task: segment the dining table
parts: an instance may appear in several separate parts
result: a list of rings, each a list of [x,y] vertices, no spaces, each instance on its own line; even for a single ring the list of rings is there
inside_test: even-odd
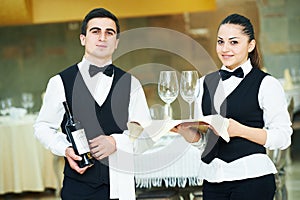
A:
[[[53,154],[42,146],[39,141],[35,138],[33,125],[37,115],[27,115],[19,119],[14,119],[8,116],[0,116],[0,153],[1,157],[0,168],[0,194],[11,193],[20,193],[26,191],[32,191],[36,192],[43,191],[47,188],[53,188],[60,192],[62,175],[61,159]],[[199,177],[199,168],[201,155],[198,149],[185,141],[183,137],[178,134],[170,132],[159,139],[151,148],[144,152],[139,154],[134,154],[135,182],[137,189],[164,188],[183,188],[198,187],[202,185],[202,181]]]
[[[55,159],[54,155],[48,150],[45,149],[34,136],[34,130],[33,125],[37,115],[30,115],[28,114],[22,117],[0,116],[0,160],[1,158],[0,167],[0,194],[11,193],[19,193],[28,191],[33,192],[41,192],[48,188],[53,188],[55,189],[59,187],[59,182],[55,173],[53,163]]]
[[[200,166],[201,154],[199,149],[186,142],[182,136],[176,133],[170,132],[169,133],[161,137],[151,148],[144,152],[139,154],[135,154],[134,158],[135,176],[135,181],[137,190],[142,190],[156,188],[175,188],[181,191],[181,196],[189,196],[189,193],[195,190],[201,190],[203,180],[200,177]]]

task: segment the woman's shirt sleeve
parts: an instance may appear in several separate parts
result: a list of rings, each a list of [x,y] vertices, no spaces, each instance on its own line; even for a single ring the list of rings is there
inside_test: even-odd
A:
[[[269,149],[273,150],[274,149],[285,149],[289,147],[291,143],[291,138],[292,132],[290,115],[287,108],[288,107],[287,103],[287,99],[284,91],[279,81],[275,78],[271,76],[266,76],[262,81],[259,91],[258,95],[258,99],[260,106],[263,111],[263,117],[265,125],[264,127],[267,132],[267,138],[266,142],[264,146]]]

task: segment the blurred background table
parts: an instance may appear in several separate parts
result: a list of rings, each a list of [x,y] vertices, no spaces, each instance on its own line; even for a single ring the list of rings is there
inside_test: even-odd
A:
[[[36,116],[32,115],[27,115],[21,119],[13,119],[9,117],[0,117],[0,155],[1,160],[0,165],[0,194],[9,193],[20,193],[24,191],[43,191],[47,188],[57,188],[58,181],[53,168],[53,164],[54,156],[40,144],[35,137],[33,126]]]

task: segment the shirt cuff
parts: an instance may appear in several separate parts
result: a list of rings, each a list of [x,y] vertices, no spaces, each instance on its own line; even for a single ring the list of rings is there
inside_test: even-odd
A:
[[[56,144],[58,145],[54,145],[56,146],[52,148],[50,147],[51,152],[56,155],[59,156],[61,156],[65,157],[65,152],[68,147],[72,146],[72,144],[66,140],[62,140],[58,143]]]
[[[204,149],[204,148],[206,145],[207,141],[207,137],[204,135],[206,134],[200,133],[200,137],[201,136],[199,140],[197,142],[191,143],[191,145],[199,149]]]

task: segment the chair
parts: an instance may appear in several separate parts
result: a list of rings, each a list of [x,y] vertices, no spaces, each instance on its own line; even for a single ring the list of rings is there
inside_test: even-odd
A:
[[[276,186],[276,191],[275,195],[274,200],[286,200],[288,199],[288,195],[286,185],[286,173],[285,169],[288,163],[290,163],[290,148],[288,148],[284,150],[277,149],[273,150],[267,150],[268,154],[274,163],[278,172],[275,176]],[[292,122],[293,116],[294,100],[292,96],[289,100],[288,109],[290,116]]]

